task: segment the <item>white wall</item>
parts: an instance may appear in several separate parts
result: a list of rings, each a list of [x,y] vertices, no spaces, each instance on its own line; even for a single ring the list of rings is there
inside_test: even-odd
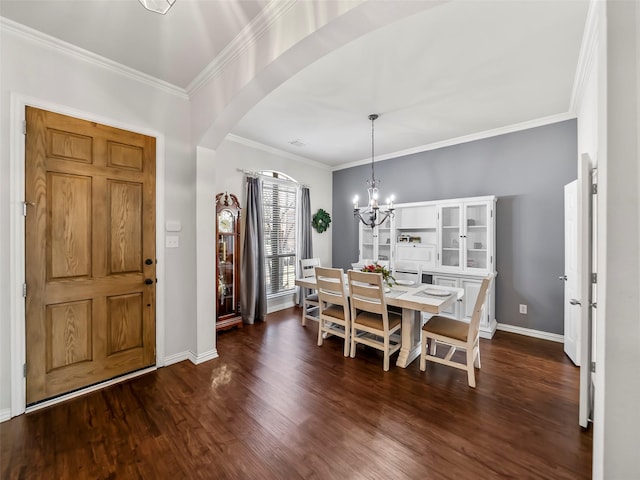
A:
[[[638,431],[640,427],[640,376],[636,373],[640,360],[640,323],[637,318],[640,307],[640,172],[639,164],[640,112],[638,105],[640,94],[640,8],[636,2],[593,2],[588,27],[592,30],[585,40],[586,51],[578,101],[578,152],[589,153],[598,171],[597,284],[597,316],[594,334],[596,371],[594,375],[595,394],[593,434],[593,479],[623,479],[640,478],[640,458],[638,454]]]
[[[594,479],[640,479],[640,461],[638,435],[640,428],[640,376],[637,369],[640,364],[640,169],[640,146],[638,142],[640,131],[640,4],[636,2],[608,0],[601,8],[602,16],[601,46],[600,57],[605,59],[606,67],[602,72],[599,102],[603,105],[599,131],[599,180],[598,203],[599,213],[598,266],[598,291],[604,290],[603,297],[598,296],[598,310],[597,343],[597,359],[598,384],[595,398],[593,474]]]
[[[164,156],[165,170],[160,182],[164,184],[164,196],[157,201],[163,206],[166,219],[181,220],[180,249],[158,250],[159,259],[165,254],[163,267],[166,273],[165,296],[158,299],[165,314],[165,355],[170,356],[194,348],[195,290],[195,154],[189,148],[189,104],[186,97],[135,79],[86,56],[79,57],[78,52],[43,42],[40,38],[7,27],[0,31],[0,275],[0,416],[5,417],[11,405],[11,301],[20,302],[15,293],[18,287],[11,279],[10,240],[15,233],[11,223],[19,206],[10,197],[10,161],[20,145],[11,145],[11,131],[21,126],[15,124],[19,116],[11,113],[11,98],[32,99],[34,104],[103,123],[109,123],[147,134],[155,132],[164,139],[164,150],[157,153]]]
[[[587,153],[592,163],[591,168],[597,168],[600,154],[599,149],[599,141],[600,119],[603,114],[600,110],[602,108],[599,78],[602,70],[606,65],[605,59],[600,58],[599,44],[600,40],[599,33],[602,28],[602,13],[595,3],[592,3],[588,16],[576,81],[577,89],[574,93],[576,103],[575,108],[578,120],[578,158]],[[598,362],[597,352],[595,347],[597,339],[596,326],[605,321],[604,317],[597,308],[596,315],[593,319],[591,350],[591,362]],[[593,445],[594,452],[593,461],[593,471],[596,472],[601,466],[603,448],[602,443],[602,437],[595,434]],[[601,373],[597,371],[591,374],[596,390],[600,389],[600,381]],[[598,272],[598,264],[594,262],[592,270]],[[600,429],[600,422],[594,427],[594,433]],[[594,297],[594,302],[601,303],[600,299]],[[594,242],[593,248],[597,248],[597,242]],[[585,331],[580,335],[587,335]]]

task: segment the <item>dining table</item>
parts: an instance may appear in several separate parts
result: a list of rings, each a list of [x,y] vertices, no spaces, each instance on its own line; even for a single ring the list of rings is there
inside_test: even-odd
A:
[[[442,314],[451,304],[462,299],[464,295],[464,289],[460,288],[422,283],[418,284],[408,281],[394,284],[394,285],[385,289],[385,300],[388,306],[398,307],[402,309],[401,346],[396,364],[398,367],[405,368],[416,358],[420,356],[422,319],[422,312],[434,315]],[[315,277],[296,278],[295,284],[302,288],[315,290],[317,286]],[[345,283],[347,283],[347,277],[345,273]]]

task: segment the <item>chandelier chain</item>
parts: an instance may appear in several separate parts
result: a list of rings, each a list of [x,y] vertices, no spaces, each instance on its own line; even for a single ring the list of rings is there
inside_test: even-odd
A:
[[[375,188],[377,186],[377,182],[375,178],[374,162],[375,156],[375,129],[374,125],[375,121],[379,116],[376,114],[372,114],[368,116],[371,121],[371,176],[372,176],[371,180],[370,185]]]
[[[354,217],[361,221],[365,225],[373,229],[383,223],[389,218],[394,216],[393,195],[387,200],[387,205],[382,209],[378,202],[378,190],[377,185],[379,182],[375,177],[375,120],[380,116],[377,114],[372,114],[368,117],[371,122],[371,179],[366,182],[369,186],[368,191],[369,201],[366,207],[362,208],[358,207],[358,197],[354,197]]]

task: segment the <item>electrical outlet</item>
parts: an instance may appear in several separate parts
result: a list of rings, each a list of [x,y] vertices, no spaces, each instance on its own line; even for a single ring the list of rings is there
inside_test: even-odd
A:
[[[168,248],[178,248],[179,246],[179,237],[177,236],[169,236],[169,235],[165,237],[165,247]]]
[[[527,305],[523,304],[520,304],[519,307],[519,313],[522,314],[527,314]]]

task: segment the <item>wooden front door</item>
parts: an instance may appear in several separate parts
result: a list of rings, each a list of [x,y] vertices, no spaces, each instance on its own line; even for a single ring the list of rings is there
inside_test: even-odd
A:
[[[26,317],[27,405],[155,364],[155,138],[37,109],[27,107],[25,187],[26,209]]]

